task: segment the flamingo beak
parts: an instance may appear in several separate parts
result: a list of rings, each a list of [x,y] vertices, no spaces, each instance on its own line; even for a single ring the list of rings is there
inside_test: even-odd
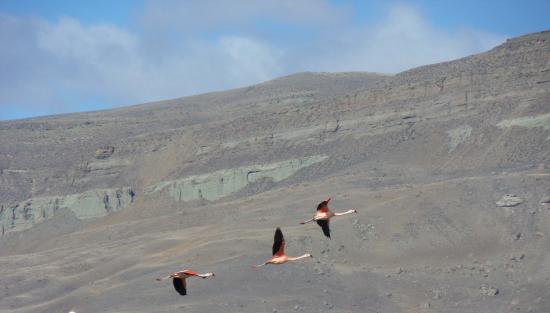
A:
[[[327,204],[331,201],[331,197],[329,197],[325,200],[327,203]]]

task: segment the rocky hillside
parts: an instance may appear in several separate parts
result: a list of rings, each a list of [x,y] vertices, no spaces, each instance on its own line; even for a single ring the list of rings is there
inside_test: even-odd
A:
[[[511,39],[490,51],[454,61],[421,67],[391,76],[371,73],[300,73],[250,87],[104,111],[0,122],[0,312],[181,312],[533,312],[550,312],[550,212],[547,201],[550,191],[550,31]],[[332,222],[333,240],[326,240],[316,225],[299,226],[298,221],[311,217],[318,202],[331,195],[335,210],[357,207],[359,214]],[[312,253],[315,258],[298,263],[253,270],[248,266],[268,259],[275,226],[281,226],[286,237],[288,254]],[[168,283],[157,283],[154,278],[188,267],[201,272],[215,271],[216,279],[189,281],[189,295],[181,298]]]

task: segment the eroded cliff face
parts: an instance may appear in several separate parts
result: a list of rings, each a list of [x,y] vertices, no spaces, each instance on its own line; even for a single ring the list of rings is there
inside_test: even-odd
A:
[[[156,184],[146,188],[146,193],[167,192],[170,197],[177,201],[184,201],[203,200],[214,201],[238,191],[250,184],[258,181],[262,179],[269,179],[278,182],[288,178],[301,169],[322,161],[329,157],[318,155],[307,157],[287,160],[279,162],[246,166],[221,170],[200,175],[195,175],[176,180],[163,182]]]
[[[193,201],[200,200],[215,201],[236,192],[241,190],[248,185],[263,179],[267,179],[278,182],[290,177],[298,171],[314,164],[326,160],[328,156],[317,155],[265,164],[259,164],[225,169],[203,174],[184,177],[180,179],[160,182],[145,188],[145,194],[159,193],[168,196],[176,201]],[[93,189],[82,193],[59,196],[52,196],[36,197],[11,205],[0,205],[0,222],[2,235],[10,232],[26,230],[53,217],[59,210],[69,210],[79,219],[98,218],[124,209],[134,202],[137,193],[130,187],[115,189]]]
[[[127,207],[134,201],[135,193],[130,187],[115,189],[99,189],[91,190],[78,194],[73,194],[62,196],[50,196],[33,198],[11,205],[4,205],[0,206],[0,223],[2,230],[2,235],[9,232],[25,230],[37,224],[45,221],[51,218],[60,210],[70,210],[79,219],[84,219],[102,217],[114,212],[119,211]]]
[[[516,126],[516,127],[531,128],[539,128],[542,130],[550,131],[550,112],[545,114],[526,116],[512,119],[508,119],[504,120],[497,124],[500,128],[510,128]],[[545,139],[550,141],[550,135]]]

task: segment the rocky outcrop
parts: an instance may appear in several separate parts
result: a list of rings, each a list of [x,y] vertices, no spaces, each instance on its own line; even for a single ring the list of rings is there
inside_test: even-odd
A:
[[[513,207],[518,205],[522,203],[524,201],[521,198],[513,194],[506,194],[508,195],[504,195],[500,200],[496,202],[496,205],[500,207]]]
[[[108,158],[112,156],[115,150],[116,149],[112,146],[105,146],[97,149],[95,153],[95,158],[98,159],[104,159]]]
[[[504,120],[498,123],[498,127],[508,127],[517,126],[531,128],[537,127],[541,127],[546,130],[550,130],[550,113],[546,113],[548,114],[544,114],[533,116],[528,116],[512,119]]]
[[[499,289],[492,286],[488,286],[484,285],[480,287],[479,292],[481,295],[486,296],[495,296],[499,294]]]
[[[242,189],[247,185],[263,179],[271,179],[276,182],[286,179],[301,169],[322,161],[328,158],[327,156],[312,156],[308,157],[287,160],[268,164],[246,166],[221,170],[200,175],[190,176],[176,180],[163,182],[150,186],[146,189],[146,193],[166,192],[177,201],[182,201],[205,200],[214,201],[238,191]]]
[[[467,125],[462,125],[458,127],[447,131],[447,133],[450,138],[450,140],[448,144],[449,148],[449,152],[451,152],[455,150],[458,146],[460,144],[466,141],[467,138],[471,136],[472,128],[471,126]]]
[[[74,194],[62,196],[53,196],[39,197],[26,200],[10,206],[6,205],[0,206],[0,226],[2,235],[8,232],[25,230],[35,225],[51,218],[60,210],[69,210],[73,212],[77,218],[82,219],[101,217],[113,212],[119,211],[125,208],[134,201],[135,194],[133,190],[128,187],[117,189],[99,189],[91,190],[78,194]]]
[[[547,131],[550,130],[550,113],[545,113],[547,114],[542,114],[534,116],[527,116],[513,119],[509,119],[501,121],[497,125],[502,128],[507,128],[515,126],[519,127],[532,128],[540,127]],[[548,136],[546,140],[550,140],[550,136]]]

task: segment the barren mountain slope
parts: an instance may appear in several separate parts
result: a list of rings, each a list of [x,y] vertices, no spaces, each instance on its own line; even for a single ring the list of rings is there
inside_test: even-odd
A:
[[[413,69],[393,76],[364,73],[301,73],[245,88],[105,111],[66,115],[0,123],[0,301],[1,312],[187,312],[550,312],[550,206],[540,201],[550,194],[550,31],[515,38],[487,52],[462,59]],[[360,213],[332,221],[332,241],[324,238],[317,224],[299,225],[299,221],[311,217],[318,202],[332,195],[334,210],[356,207]],[[282,227],[290,256],[310,252],[315,258],[277,267],[251,268],[269,258],[275,226]],[[168,282],[158,283],[154,278],[188,267],[200,272],[215,271],[215,279],[189,281],[188,296],[180,297]]]
[[[213,135],[230,130],[217,128],[244,118],[253,119],[255,115],[288,110],[296,106],[316,104],[356,91],[384,78],[384,75],[365,73],[302,73],[278,79],[251,87],[134,106],[115,110],[63,115],[14,121],[0,122],[0,195],[4,203],[22,200],[39,195],[52,195],[79,192],[92,188],[114,187],[118,184],[137,184],[135,177],[128,177],[134,170],[135,161],[150,157],[157,158],[158,150],[165,148],[175,141],[188,136],[194,146],[201,144],[186,133],[207,131]],[[107,146],[116,148],[115,153],[109,161],[97,158],[96,151]],[[195,157],[194,151],[179,151]]]

